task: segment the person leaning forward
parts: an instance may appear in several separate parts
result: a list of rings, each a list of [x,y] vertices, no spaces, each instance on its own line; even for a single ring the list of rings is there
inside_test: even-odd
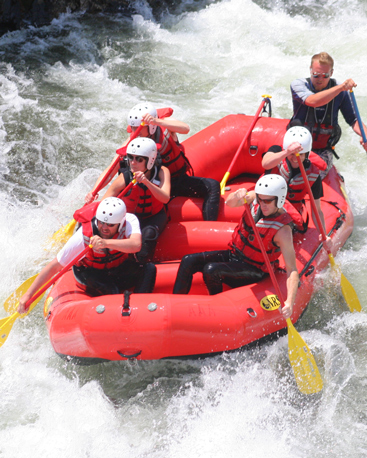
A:
[[[136,293],[147,293],[153,291],[156,271],[153,263],[142,266],[131,255],[141,250],[141,235],[139,222],[135,215],[126,212],[126,206],[121,199],[111,197],[101,202],[97,202],[82,208],[74,214],[75,219],[82,224],[52,261],[45,266],[25,294],[20,298],[18,310],[20,314],[25,312],[25,304],[41,287],[81,253],[87,245],[92,244],[93,248],[73,268],[74,275],[77,282],[88,294],[95,295],[118,294],[127,289],[133,288]]]
[[[324,159],[327,164],[327,169],[320,174],[323,179],[332,166],[334,154],[337,158],[334,147],[341,137],[341,129],[338,123],[339,110],[346,121],[359,136],[361,134],[349,91],[358,85],[350,78],[341,83],[332,78],[334,67],[334,61],[328,53],[322,52],[311,57],[310,77],[294,80],[291,84],[291,89],[293,104],[293,115],[290,122],[290,126],[305,126],[311,131],[313,138],[313,151]],[[367,152],[367,144],[361,140],[362,145]],[[363,125],[365,132],[367,133],[366,125]]]
[[[195,253],[184,256],[180,264],[173,290],[173,294],[187,294],[191,288],[193,273],[202,272],[204,281],[208,289],[210,295],[222,292],[223,283],[233,287],[243,286],[257,282],[269,274],[263,257],[245,211],[233,234],[228,250]],[[283,208],[287,191],[287,185],[283,177],[279,175],[269,174],[262,177],[256,182],[255,191],[248,191],[244,188],[239,189],[228,196],[226,204],[231,207],[239,207],[244,205],[244,197],[250,205],[252,216],[255,220],[271,263],[276,267],[280,264],[278,259],[281,253],[284,259],[287,273],[287,296],[282,312],[284,318],[289,318],[292,313],[298,287],[299,277],[296,265],[296,258],[293,243],[292,230],[290,226],[292,218]]]
[[[142,234],[142,248],[135,256],[137,260],[143,264],[153,260],[155,250],[158,238],[164,229],[168,221],[168,215],[166,209],[166,205],[170,198],[171,183],[169,170],[165,167],[157,164],[157,145],[152,139],[144,137],[138,137],[129,143],[127,150],[127,166],[119,176],[114,180],[109,188],[106,192],[104,198],[112,196],[118,197],[134,179],[136,182],[127,194],[120,197],[126,205],[128,212],[133,213],[138,217]]]

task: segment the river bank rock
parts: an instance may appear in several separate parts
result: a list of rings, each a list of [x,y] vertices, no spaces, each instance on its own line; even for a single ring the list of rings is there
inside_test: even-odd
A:
[[[37,27],[49,24],[53,19],[58,17],[61,13],[83,11],[90,14],[103,12],[110,13],[118,12],[124,14],[131,14],[135,12],[133,0],[0,0],[0,35],[10,31],[17,30],[30,25]],[[161,9],[165,1],[151,0],[146,0],[146,3],[152,8],[153,12],[155,8]],[[171,1],[167,3],[171,4],[175,1]]]

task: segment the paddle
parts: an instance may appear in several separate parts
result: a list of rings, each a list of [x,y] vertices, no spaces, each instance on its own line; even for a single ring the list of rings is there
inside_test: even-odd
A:
[[[0,347],[3,345],[8,337],[11,330],[16,319],[25,317],[32,310],[49,287],[54,283],[67,271],[87,253],[91,248],[92,250],[92,245],[89,245],[66,266],[55,275],[38,290],[25,304],[27,309],[26,313],[20,314],[17,312],[13,313],[11,316],[0,320]]]
[[[364,130],[362,120],[359,111],[354,93],[352,89],[351,88],[350,93],[354,107],[355,112],[357,117],[358,123],[363,141],[363,143],[366,143],[367,141],[366,135]]]
[[[288,352],[289,358],[295,377],[298,388],[304,394],[310,394],[319,392],[323,387],[323,382],[312,354],[309,348],[303,339],[294,327],[290,319],[286,319],[288,331]],[[250,207],[244,197],[245,209],[248,216],[256,238],[261,250],[274,287],[282,308],[284,306],[284,302],[281,291],[274,272],[254,220],[251,214]]]
[[[271,95],[262,95],[263,99],[246,134],[243,139],[234,156],[231,163],[220,184],[221,194],[224,195],[226,184],[230,175],[232,169],[244,145],[252,131],[260,115],[260,113],[263,108],[265,104],[270,103]]]
[[[98,193],[105,185],[110,176],[117,165],[121,159],[121,157],[125,155],[128,144],[138,136],[145,124],[141,123],[138,127],[135,132],[132,133],[127,144],[124,146],[116,150],[117,155],[115,159],[107,171],[104,176],[96,187],[92,192],[94,198]],[[67,240],[71,237],[74,231],[77,222],[73,219],[68,223],[53,234],[51,240],[52,244],[56,242],[58,245],[65,244]]]
[[[341,276],[341,287],[342,293],[347,304],[351,312],[357,311],[360,312],[361,310],[361,305],[359,301],[358,297],[353,287],[341,271],[341,269],[336,264],[333,256],[330,250],[326,248],[332,268]],[[303,177],[309,196],[312,209],[315,216],[320,233],[323,241],[326,241],[326,236],[316,205],[312,192],[311,187],[309,182],[301,158],[298,152],[296,155],[299,167]]]
[[[17,309],[19,300],[25,293],[33,283],[38,275],[39,274],[35,274],[24,282],[5,300],[4,304],[4,308],[6,312],[10,313],[14,313]],[[40,295],[36,301],[36,304],[40,301],[43,295]]]

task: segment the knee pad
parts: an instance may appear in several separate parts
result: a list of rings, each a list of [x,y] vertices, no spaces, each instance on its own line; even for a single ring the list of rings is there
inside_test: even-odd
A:
[[[147,226],[141,230],[143,240],[150,241],[155,241],[158,239],[159,233],[158,228],[155,226]]]

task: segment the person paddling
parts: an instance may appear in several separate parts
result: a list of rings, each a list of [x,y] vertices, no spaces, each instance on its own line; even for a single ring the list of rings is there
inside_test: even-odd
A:
[[[74,217],[82,224],[53,260],[45,266],[24,295],[19,299],[18,313],[22,314],[26,311],[25,304],[38,290],[90,244],[93,245],[93,249],[89,251],[73,269],[74,275],[78,285],[89,294],[94,295],[119,294],[125,290],[135,287],[135,292],[145,293],[152,292],[155,280],[155,265],[143,266],[134,259],[132,255],[141,249],[141,234],[138,220],[135,215],[126,212],[126,206],[121,199],[112,197],[100,202],[94,203],[75,212]]]
[[[104,198],[112,196],[118,197],[133,179],[136,183],[121,199],[125,202],[128,212],[133,213],[138,217],[142,233],[142,246],[139,252],[136,253],[136,257],[139,262],[144,263],[153,259],[155,249],[158,237],[166,226],[168,217],[165,205],[170,200],[170,194],[171,184],[169,171],[165,166],[161,166],[157,157],[157,145],[152,139],[144,137],[138,137],[127,146],[127,166],[119,176],[114,180],[109,188],[106,192]]]
[[[210,178],[199,177],[193,176],[193,170],[185,154],[183,145],[179,142],[177,134],[188,134],[191,128],[185,123],[171,117],[173,110],[169,108],[157,110],[152,104],[146,102],[142,102],[133,107],[128,114],[127,118],[129,129],[134,132],[143,122],[144,126],[141,130],[139,136],[149,138],[156,142],[158,146],[158,153],[162,160],[162,164],[169,169],[171,176],[171,198],[180,196],[191,197],[198,197],[204,199],[202,212],[204,221],[215,221],[218,217],[220,197],[220,186],[218,181]],[[91,202],[93,199],[92,191],[86,195],[86,202]],[[114,171],[111,175],[110,181],[119,170],[119,166],[116,166]],[[95,189],[105,172],[103,172],[97,181],[94,187]],[[121,164],[120,173],[125,165]],[[127,145],[128,140],[122,145],[123,146]]]
[[[263,257],[245,211],[235,230],[227,250],[196,253],[184,256],[180,264],[173,290],[173,294],[187,294],[190,290],[194,273],[201,271],[210,296],[223,291],[223,283],[233,288],[246,285],[260,281],[269,274]],[[296,265],[296,258],[293,243],[292,230],[290,226],[292,218],[283,208],[287,192],[287,185],[283,177],[273,174],[262,176],[257,182],[254,191],[248,191],[244,188],[239,189],[228,196],[226,204],[231,207],[239,207],[245,205],[245,200],[251,207],[252,216],[260,233],[271,263],[276,267],[280,264],[278,259],[281,253],[284,259],[287,275],[287,295],[282,312],[284,318],[289,318],[292,313],[298,287],[299,277]]]
[[[308,186],[304,181],[298,165],[296,154],[298,153],[304,166],[309,181],[316,206],[324,230],[325,232],[325,225],[324,216],[321,207],[321,199],[323,196],[323,186],[320,174],[320,169],[326,170],[326,163],[318,156],[311,151],[312,147],[312,136],[309,130],[304,127],[297,126],[289,129],[285,134],[283,140],[283,146],[275,145],[269,148],[268,152],[264,154],[262,161],[262,165],[266,171],[265,173],[278,174],[284,178],[288,187],[286,199],[286,208],[288,212],[292,212],[290,208],[287,204],[288,201],[302,217],[301,225],[296,226],[299,232],[307,232],[309,218],[305,205],[305,197],[308,192]],[[316,228],[318,228],[317,219],[312,210],[312,218]],[[331,240],[328,236],[326,241],[328,248]]]
[[[338,122],[339,110],[347,122],[360,137],[361,132],[349,92],[358,85],[350,77],[341,83],[332,78],[334,67],[334,60],[328,53],[322,52],[311,56],[310,77],[297,79],[291,83],[291,90],[293,102],[293,115],[290,122],[290,126],[305,126],[309,128],[313,137],[313,151],[323,158],[327,164],[326,170],[321,172],[321,177],[324,178],[332,166],[333,162],[333,155],[337,157],[334,148],[341,136],[341,129]],[[367,152],[367,144],[361,139],[362,146]],[[363,124],[363,129],[367,134],[367,128]]]

